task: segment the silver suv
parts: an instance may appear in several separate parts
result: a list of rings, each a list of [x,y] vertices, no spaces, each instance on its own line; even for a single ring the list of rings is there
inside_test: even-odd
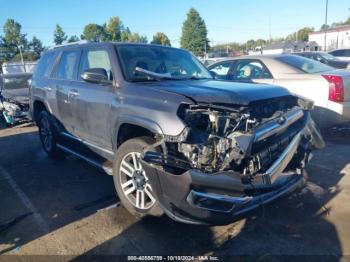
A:
[[[39,134],[44,149],[51,158],[64,153],[73,154],[104,170],[113,177],[117,194],[126,209],[137,216],[166,214],[178,221],[200,224],[227,224],[259,206],[282,196],[303,185],[305,180],[304,169],[312,149],[322,147],[324,143],[309,113],[313,102],[291,95],[286,89],[269,85],[215,81],[208,70],[191,54],[184,50],[156,45],[117,43],[77,43],[53,48],[44,53],[33,76],[31,91],[31,114],[39,128]]]

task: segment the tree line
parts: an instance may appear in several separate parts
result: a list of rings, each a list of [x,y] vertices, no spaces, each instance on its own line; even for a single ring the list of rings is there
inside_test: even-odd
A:
[[[60,45],[66,42],[75,42],[81,40],[86,40],[98,42],[110,41],[123,42],[148,43],[147,37],[136,32],[132,32],[129,27],[125,26],[119,17],[115,16],[110,18],[107,22],[101,25],[92,23],[86,25],[83,30],[80,36],[74,35],[68,36],[60,25],[57,23],[53,33],[53,44]],[[3,27],[3,35],[0,35],[0,66],[3,62],[12,61],[21,61],[21,51],[24,59],[25,60],[37,60],[45,49],[43,42],[34,35],[29,41],[26,34],[22,33],[22,28],[21,24],[13,19],[7,19]],[[182,34],[180,42],[182,47],[191,51],[196,55],[202,55],[209,50],[209,41],[207,37],[207,29],[204,21],[196,9],[191,8],[188,13],[186,19],[183,24],[182,30]],[[157,32],[149,43],[171,46],[171,41],[165,33],[161,32]]]
[[[311,27],[305,27],[285,37],[281,37],[273,39],[250,39],[244,43],[232,42],[227,44],[215,45],[211,47],[208,38],[208,32],[205,22],[196,9],[192,8],[188,12],[185,20],[182,26],[182,34],[180,40],[180,46],[192,52],[197,56],[202,56],[210,50],[215,51],[245,51],[252,50],[259,46],[264,46],[270,42],[279,42],[287,40],[297,40],[308,41],[308,34],[315,29]],[[75,42],[81,40],[86,40],[99,42],[108,41],[125,42],[148,43],[147,37],[136,32],[132,32],[129,27],[124,25],[120,17],[116,16],[110,18],[107,22],[101,25],[92,23],[86,25],[83,30],[80,36],[74,35],[68,36],[60,25],[57,24],[53,33],[53,43],[59,45],[68,42]],[[3,36],[0,35],[0,66],[3,62],[10,61],[18,61],[21,59],[20,52],[21,51],[25,60],[37,60],[40,56],[41,52],[45,49],[42,42],[35,35],[29,41],[26,34],[22,33],[22,25],[13,19],[8,19],[3,26]],[[161,32],[157,32],[149,43],[171,46],[171,41],[165,33]],[[350,18],[344,22],[332,23],[329,27],[350,24]],[[322,25],[321,30],[325,30],[329,26]]]
[[[285,37],[279,37],[271,39],[250,39],[244,43],[232,42],[226,44],[222,44],[214,45],[211,50],[214,51],[230,52],[231,51],[246,51],[253,50],[257,47],[262,47],[269,43],[273,43],[287,41],[308,41],[308,37],[309,33],[314,32],[316,28],[310,27],[304,27],[290,34]],[[320,31],[333,28],[339,26],[346,25],[350,25],[350,16],[346,21],[342,22],[336,22],[330,25],[326,25],[324,24],[320,27]]]

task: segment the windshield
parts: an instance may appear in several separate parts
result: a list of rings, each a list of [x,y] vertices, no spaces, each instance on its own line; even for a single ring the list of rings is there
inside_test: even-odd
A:
[[[299,56],[289,55],[282,55],[275,58],[275,59],[280,61],[293,67],[310,74],[314,73],[318,73],[326,71],[334,70],[334,68],[313,60]]]
[[[122,70],[127,81],[148,81],[158,79],[203,79],[212,78],[212,77],[208,70],[192,55],[189,52],[179,49],[150,45],[117,45],[116,48],[120,59]]]

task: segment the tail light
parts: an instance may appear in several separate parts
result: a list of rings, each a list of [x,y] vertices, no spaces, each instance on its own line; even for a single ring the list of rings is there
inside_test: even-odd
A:
[[[329,98],[327,98],[331,101],[338,102],[343,102],[344,100],[344,86],[343,81],[341,76],[329,75],[322,75],[329,83]]]

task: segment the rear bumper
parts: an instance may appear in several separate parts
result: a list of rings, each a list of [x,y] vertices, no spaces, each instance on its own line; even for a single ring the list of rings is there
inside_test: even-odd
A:
[[[328,109],[336,113],[335,121],[338,123],[343,123],[349,121],[350,121],[350,101],[345,102],[341,103],[338,103],[330,101],[328,103]]]

